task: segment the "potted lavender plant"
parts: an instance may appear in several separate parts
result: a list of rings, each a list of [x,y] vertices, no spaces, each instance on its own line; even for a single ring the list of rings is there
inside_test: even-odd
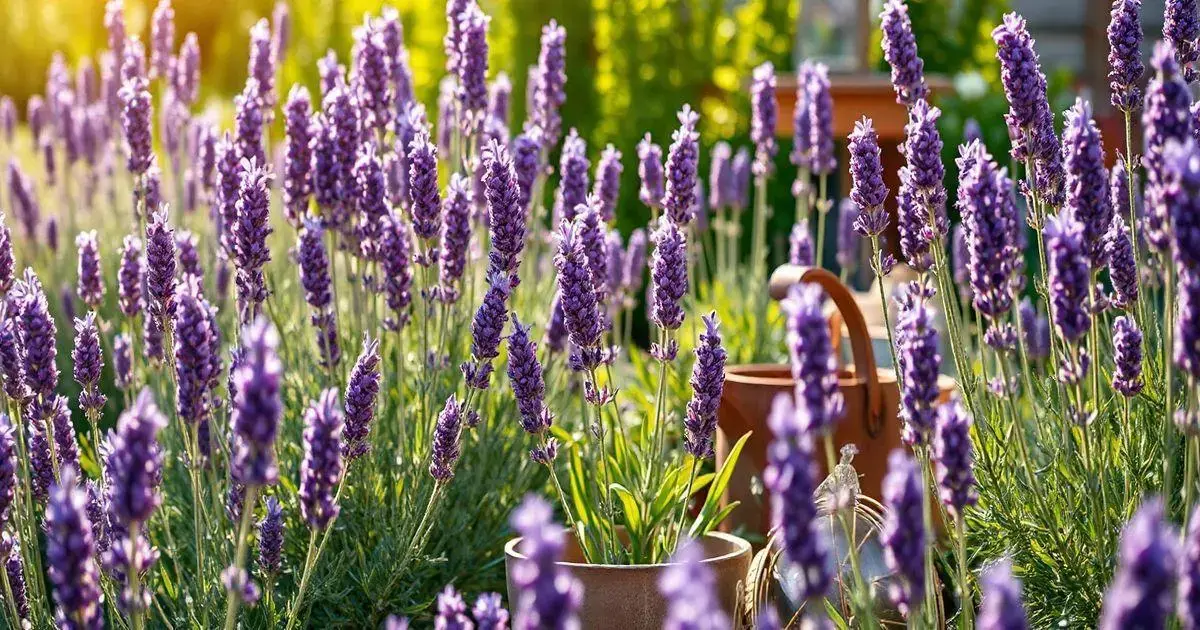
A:
[[[513,317],[514,331],[508,340],[508,371],[523,426],[536,439],[531,458],[547,466],[571,533],[562,562],[580,582],[586,595],[579,613],[584,627],[658,628],[667,615],[668,604],[657,585],[683,541],[698,539],[703,563],[716,575],[716,594],[726,615],[735,616],[740,598],[739,583],[744,580],[752,556],[749,543],[738,537],[713,531],[734,506],[721,507],[718,501],[731,475],[745,438],[715,472],[704,472],[705,461],[713,457],[717,407],[723,387],[726,355],[716,313],[692,324],[694,360],[690,378],[690,395],[679,396],[670,381],[685,370],[679,346],[687,314],[683,303],[689,288],[689,235],[694,234],[693,209],[696,199],[697,115],[686,105],[679,115],[681,123],[667,156],[665,193],[649,197],[661,200],[662,216],[656,221],[648,309],[658,334],[649,354],[655,366],[635,355],[628,365],[616,366],[618,331],[605,307],[613,290],[604,252],[606,221],[603,195],[584,195],[577,205],[567,206],[572,193],[566,183],[559,197],[570,212],[563,212],[556,236],[555,265],[558,289],[547,337],[551,352],[569,350],[567,358],[575,382],[582,425],[574,436],[562,426],[553,426],[542,369],[528,327]],[[657,372],[656,393],[619,390],[616,377],[624,367]],[[510,593],[515,595],[527,546],[517,537],[505,546]],[[564,151],[564,178],[571,172],[572,142],[581,142],[572,134]],[[555,462],[560,451],[566,461],[564,480]],[[707,496],[690,510],[692,498],[707,490]],[[552,28],[542,46],[555,45]]]

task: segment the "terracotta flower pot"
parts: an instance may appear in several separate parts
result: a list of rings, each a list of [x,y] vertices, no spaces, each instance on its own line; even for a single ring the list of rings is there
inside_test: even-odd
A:
[[[637,565],[632,566],[591,564],[583,562],[583,555],[574,537],[569,537],[562,565],[583,584],[583,601],[579,616],[582,628],[619,628],[623,630],[656,630],[662,627],[668,606],[658,589],[658,579],[669,564]],[[705,551],[704,563],[714,572],[717,585],[717,594],[722,607],[731,619],[735,618],[752,558],[752,548],[745,539],[725,533],[713,532],[700,539]],[[519,596],[512,577],[515,564],[525,557],[520,552],[521,537],[508,541],[505,547],[505,558],[509,600],[515,608]]]

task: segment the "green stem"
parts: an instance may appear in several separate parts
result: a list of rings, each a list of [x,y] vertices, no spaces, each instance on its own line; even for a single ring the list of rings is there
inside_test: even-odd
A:
[[[969,586],[969,572],[967,567],[966,544],[966,528],[965,519],[962,514],[955,514],[958,549],[958,582],[960,601],[959,628],[965,630],[971,627],[973,604]]]
[[[1175,289],[1175,274],[1174,269],[1169,263],[1164,265],[1166,272],[1164,291],[1163,335],[1162,356],[1165,374],[1165,404],[1161,423],[1162,435],[1162,447],[1164,455],[1164,478],[1163,493],[1170,498],[1174,493],[1175,462],[1176,456],[1176,441],[1172,432],[1174,410],[1174,363],[1172,356],[1174,333]],[[1170,502],[1168,498],[1168,509]]]
[[[828,206],[826,198],[827,192],[827,174],[820,174],[818,181],[818,198],[816,202],[816,206],[818,211],[818,222],[815,266],[824,268],[824,259],[823,255],[824,249],[826,224],[826,220],[828,212]]]
[[[316,563],[316,543],[320,530],[314,528],[311,530],[306,557],[305,564],[297,594],[288,614],[288,621],[286,625],[286,630],[293,630],[300,611],[308,585],[312,570]]]
[[[247,539],[254,506],[255,506],[258,493],[258,487],[250,484],[246,489],[242,510],[241,520],[238,531],[238,537],[233,566],[238,572],[244,568],[248,550]],[[227,592],[227,606],[225,622],[224,626],[225,630],[233,630],[236,626],[239,608],[242,602],[242,593],[240,588],[233,588]]]
[[[871,239],[873,262],[877,280],[877,284],[888,341],[889,352],[891,356],[893,369],[896,373],[897,383],[902,384],[902,376],[899,368],[893,336],[887,299],[884,287],[884,278],[880,262],[879,235],[872,235]]]
[[[130,625],[133,630],[141,630],[143,623],[143,609],[140,590],[140,579],[138,563],[138,548],[137,539],[139,535],[139,523],[135,521],[130,524],[129,530],[131,542],[129,549],[130,558],[127,573],[127,578],[129,582],[129,591],[131,595],[130,612]]]

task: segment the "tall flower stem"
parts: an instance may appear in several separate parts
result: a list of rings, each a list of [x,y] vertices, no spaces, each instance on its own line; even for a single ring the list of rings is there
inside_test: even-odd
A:
[[[826,198],[827,194],[827,174],[821,174],[818,179],[818,196],[815,204],[818,212],[818,223],[817,236],[815,266],[824,268],[824,257],[823,257],[825,238],[826,224],[826,220],[830,204]]]
[[[140,579],[138,567],[138,540],[140,523],[134,521],[129,524],[129,534],[130,539],[129,550],[129,563],[127,573],[127,577],[129,584],[130,597],[137,600],[130,605],[130,626],[132,630],[141,630],[143,626],[143,609],[140,592]]]
[[[197,557],[196,582],[201,590],[199,601],[202,619],[202,627],[208,627],[207,588],[205,578],[205,560],[202,522],[205,520],[202,513],[204,502],[202,495],[199,473],[199,450],[198,425],[190,425],[186,436],[189,461],[189,475],[192,488],[193,500],[193,524]]]
[[[767,176],[760,175],[755,177],[755,197],[754,202],[755,206],[752,231],[752,266],[754,282],[760,282],[765,279],[766,262],[765,239],[766,221],[768,212],[767,199]]]
[[[879,235],[871,235],[872,265],[875,271],[879,296],[888,339],[888,345],[893,367],[896,373],[897,382],[902,384],[902,376],[900,372],[893,335],[893,332],[884,285],[884,275],[880,260],[881,253]]]
[[[1176,440],[1172,434],[1174,410],[1174,362],[1172,358],[1174,335],[1175,293],[1175,271],[1173,266],[1168,263],[1163,265],[1166,271],[1164,282],[1164,300],[1162,357],[1165,375],[1164,383],[1165,393],[1165,404],[1162,419],[1162,449],[1164,457],[1164,476],[1163,493],[1170,498],[1174,493],[1174,480],[1176,469]],[[1182,509],[1187,512],[1187,505]]]
[[[596,428],[594,432],[597,440],[600,467],[603,486],[601,490],[600,501],[600,509],[605,513],[602,521],[608,525],[609,545],[612,549],[612,560],[616,559],[621,545],[617,537],[616,530],[611,520],[613,513],[611,506],[611,487],[612,483],[606,455],[606,441],[602,408],[601,404],[590,404],[594,408]],[[599,385],[595,367],[590,367],[588,373],[588,377],[597,396],[599,396]]]
[[[307,588],[313,567],[316,563],[317,539],[322,530],[313,528],[310,534],[305,563],[300,584],[297,593],[288,613],[288,621],[286,625],[286,630],[290,630],[294,627],[300,611]]]
[[[958,585],[960,601],[959,628],[965,630],[972,627],[972,618],[973,604],[969,586],[966,550],[966,525],[964,516],[960,513],[955,516],[958,550]]]
[[[247,539],[254,506],[258,495],[258,487],[250,484],[246,489],[243,505],[241,520],[238,531],[238,537],[234,560],[233,569],[240,571],[245,566],[248,549]],[[225,630],[234,630],[237,624],[238,610],[242,602],[241,599],[242,593],[239,588],[231,588],[227,594],[227,605],[225,622],[224,626]]]

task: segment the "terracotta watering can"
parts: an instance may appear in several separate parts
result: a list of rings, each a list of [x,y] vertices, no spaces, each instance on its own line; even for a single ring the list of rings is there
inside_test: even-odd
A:
[[[801,283],[818,284],[837,309],[830,319],[831,337],[837,345],[841,341],[843,322],[851,348],[852,365],[839,370],[839,386],[845,401],[845,414],[836,427],[834,435],[835,449],[852,443],[858,451],[852,462],[860,477],[861,493],[880,501],[882,480],[887,471],[887,457],[892,450],[902,447],[898,414],[900,397],[895,371],[878,368],[866,322],[852,292],[831,273],[821,268],[785,265],[776,269],[769,281],[769,295],[776,300],[784,298],[792,286]],[[767,419],[774,397],[779,394],[794,395],[794,382],[789,364],[752,364],[727,366],[724,390],[718,413],[717,466],[721,464],[733,443],[748,431],[753,431],[725,493],[723,503],[742,502],[725,522],[725,527],[743,526],[749,531],[768,532],[770,528],[769,502],[760,480],[767,463],[766,454],[771,437]],[[953,379],[945,378],[939,382],[944,396],[954,389]],[[827,474],[824,453],[819,450],[817,460],[823,477]]]

